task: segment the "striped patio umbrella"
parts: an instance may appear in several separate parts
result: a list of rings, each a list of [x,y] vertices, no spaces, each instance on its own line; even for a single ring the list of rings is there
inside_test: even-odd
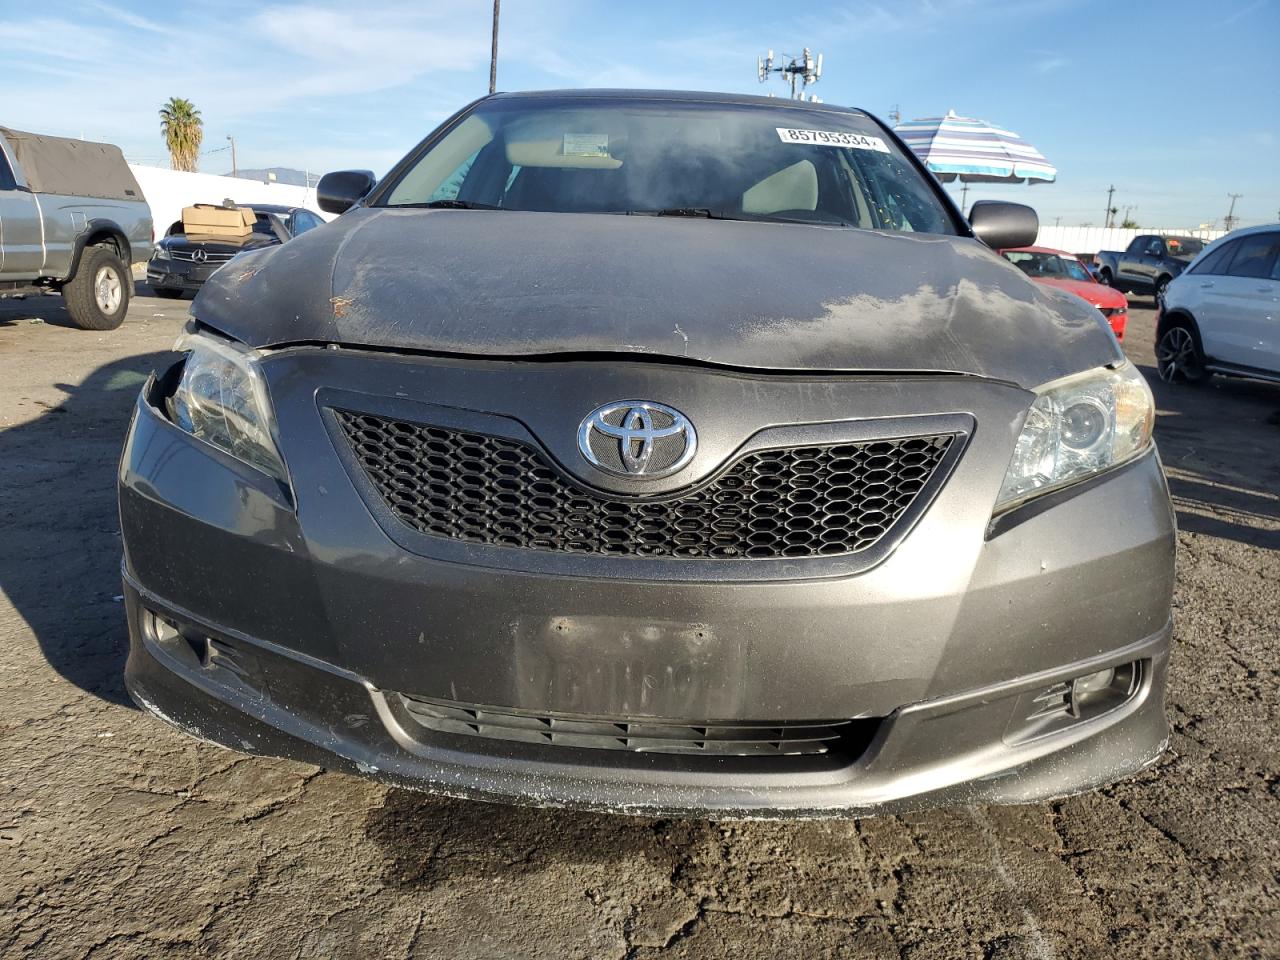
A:
[[[960,117],[950,110],[945,117],[919,119],[899,124],[895,130],[936,176],[945,183],[958,179],[963,183],[994,183],[1053,182],[1058,172],[1040,152],[1015,133],[994,126],[982,120]]]

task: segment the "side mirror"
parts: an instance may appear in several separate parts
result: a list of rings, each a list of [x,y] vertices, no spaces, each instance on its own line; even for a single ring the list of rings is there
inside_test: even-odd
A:
[[[341,215],[366,196],[376,184],[376,179],[373,173],[367,170],[349,170],[328,173],[321,178],[317,186],[317,202],[322,211]]]
[[[994,250],[1032,246],[1038,238],[1039,223],[1037,214],[1031,207],[1021,204],[999,201],[979,200],[974,203],[969,214],[970,225],[976,237]]]

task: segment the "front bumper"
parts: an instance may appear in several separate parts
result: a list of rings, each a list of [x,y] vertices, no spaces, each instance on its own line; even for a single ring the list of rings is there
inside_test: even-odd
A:
[[[213,273],[225,265],[225,262],[205,264],[176,260],[157,260],[153,258],[147,264],[146,275],[148,284],[154,288],[172,289],[188,291],[198,291]]]
[[[708,580],[584,575],[586,568],[539,560],[503,568],[488,556],[432,557],[408,548],[366,504],[318,414],[315,382],[428,397],[433,389],[465,402],[501,403],[482,363],[454,381],[446,367],[311,351],[283,361],[269,378],[293,483],[291,491],[178,431],[141,397],[121,464],[121,511],[131,646],[126,681],[137,702],[190,733],[237,749],[289,757],[452,795],[639,813],[812,816],[882,812],[943,803],[1032,801],[1083,790],[1142,768],[1159,756],[1168,735],[1162,705],[1168,650],[1174,530],[1162,473],[1154,455],[988,526],[988,513],[1027,397],[1015,388],[928,380],[904,390],[867,381],[828,391],[830,407],[876,414],[969,410],[979,426],[947,485],[890,557],[852,576],[823,568],[811,577]],[[687,757],[522,743],[425,729],[407,715],[400,695],[574,716],[772,721],[843,717],[873,725],[874,735],[853,754],[820,758]],[[1124,701],[1101,715],[1029,720],[1061,680],[1133,663],[1138,677]],[[606,374],[619,395],[676,397],[696,413],[699,402],[678,370],[637,364],[613,366]],[[518,396],[542,393],[529,381],[558,375],[548,364],[500,376]],[[817,422],[830,415],[801,383],[808,414]],[[786,398],[765,393],[758,403],[773,415]],[[753,404],[741,400],[733,413],[750,420]]]
[[[1105,315],[1107,321],[1118,341],[1123,344],[1126,330],[1128,315],[1126,306],[1126,312],[1122,313],[1113,313]]]

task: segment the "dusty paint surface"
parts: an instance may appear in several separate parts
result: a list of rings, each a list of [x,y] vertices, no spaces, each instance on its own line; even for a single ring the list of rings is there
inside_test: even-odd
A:
[[[499,356],[602,352],[699,360],[749,369],[942,371],[981,375],[1029,387],[1119,359],[1106,325],[1084,302],[1034,283],[974,239],[792,225],[605,215],[443,210],[363,209],[285,244],[236,259],[255,275],[240,283],[235,274],[214,274],[193,306],[200,320],[257,346],[313,341]],[[1060,345],[1056,351],[1039,348],[1047,340]]]
[[[176,337],[186,304],[138,297],[123,328],[103,335],[70,329],[60,299],[0,303],[0,766],[0,956],[44,958],[606,958],[998,958],[1268,957],[1280,954],[1280,495],[1280,387],[1219,381],[1199,391],[1158,388],[1160,441],[1183,528],[1169,713],[1175,731],[1159,765],[1131,781],[1057,803],[1015,808],[966,808],[858,821],[718,824],[533,810],[422,796],[288,762],[232,754],[178,734],[127,704],[120,681],[126,635],[118,597],[119,546],[112,485],[124,424],[141,379]],[[1151,312],[1140,308],[1130,320],[1129,350],[1150,369]]]

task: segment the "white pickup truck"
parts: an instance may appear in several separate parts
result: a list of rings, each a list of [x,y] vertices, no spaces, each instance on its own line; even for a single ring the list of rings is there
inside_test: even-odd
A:
[[[52,292],[62,293],[73,323],[83,329],[112,330],[124,320],[133,286],[130,264],[148,260],[152,249],[153,227],[150,209],[118,146],[32,134],[0,127],[0,298]]]

